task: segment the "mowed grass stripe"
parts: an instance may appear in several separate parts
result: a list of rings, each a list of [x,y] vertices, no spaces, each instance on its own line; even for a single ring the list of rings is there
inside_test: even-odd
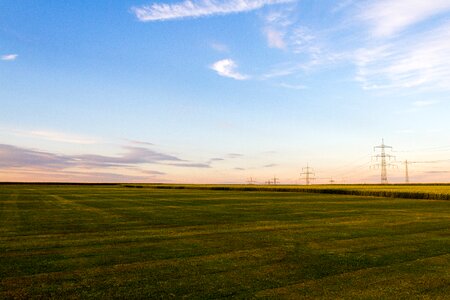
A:
[[[0,220],[0,233],[2,237],[7,236],[13,235],[21,230],[17,227],[19,227],[21,222],[18,208],[17,203],[18,195],[14,193],[9,194],[11,195],[2,195],[2,199],[3,198],[9,199],[6,201],[2,201],[1,205]]]
[[[293,299],[301,297],[314,298],[344,298],[348,299],[361,298],[378,298],[381,290],[382,291],[398,298],[404,298],[413,297],[418,294],[427,294],[434,299],[446,299],[450,288],[450,271],[447,267],[450,263],[450,254],[435,256],[394,264],[388,266],[367,268],[326,277],[276,288],[263,290],[256,293],[256,297],[261,298],[278,298]],[[323,289],[324,285],[330,288]],[[426,272],[417,272],[417,270],[421,270]]]
[[[96,245],[77,247],[68,247],[34,251],[12,252],[3,253],[3,257],[7,257],[10,263],[17,259],[23,262],[28,258],[32,259],[34,255],[40,255],[45,259],[47,266],[51,261],[55,264],[67,264],[66,270],[71,270],[70,265],[76,269],[81,267],[88,268],[97,265],[102,265],[124,263],[131,263],[143,260],[148,261],[164,259],[169,259],[173,257],[191,257],[209,255],[226,252],[231,252],[234,247],[241,249],[257,249],[264,244],[254,242],[246,236],[237,236],[233,245],[228,245],[229,238],[225,238],[223,243],[217,243],[214,237],[208,240],[186,239],[181,243],[177,241],[169,241],[157,243],[149,243],[137,242],[124,244],[119,248],[114,244],[100,246]],[[362,238],[329,242],[318,241],[316,237],[307,237],[301,242],[311,250],[327,249],[328,252],[342,255],[355,252],[362,252],[367,257],[378,259],[387,254],[401,253],[406,249],[414,250],[415,255],[426,255],[427,243],[431,245],[441,242],[439,236],[435,236],[426,242],[420,241],[424,234],[419,234],[400,240],[393,238],[382,243],[376,238]],[[291,241],[291,246],[299,243],[301,239],[296,236]],[[162,255],[158,253],[160,249],[171,249]],[[63,256],[52,259],[54,254],[60,254]],[[285,246],[289,235],[283,238]],[[298,232],[292,232],[292,235],[302,235]],[[197,249],[200,243],[203,249]],[[181,250],[184,256],[178,255]],[[71,262],[77,260],[77,265]],[[8,274],[4,269],[4,275]],[[13,275],[15,270],[11,270]]]

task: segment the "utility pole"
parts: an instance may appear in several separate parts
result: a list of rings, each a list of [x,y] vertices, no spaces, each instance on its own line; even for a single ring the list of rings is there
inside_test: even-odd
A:
[[[309,164],[307,164],[307,167],[302,168],[302,172],[301,172],[300,176],[304,175],[305,177],[300,179],[304,179],[306,183],[306,185],[310,185],[310,182],[316,178],[312,177],[315,176],[314,170],[310,167],[309,168]]]
[[[446,159],[448,160],[443,160],[425,161],[410,161],[406,160],[403,162],[402,162],[405,166],[405,181],[406,183],[410,183],[409,170],[409,165],[414,164],[430,164],[446,162],[450,161],[450,160]]]
[[[377,162],[379,158],[381,159],[380,163],[381,173],[381,184],[386,184],[388,183],[387,176],[387,168],[388,166],[392,166],[392,164],[388,164],[386,160],[387,159],[391,160],[393,157],[395,160],[395,156],[388,154],[386,154],[386,149],[388,148],[392,149],[392,147],[384,144],[384,139],[382,139],[382,144],[374,147],[374,152],[377,148],[381,150],[380,154],[378,154],[373,157],[377,159]]]
[[[425,163],[425,164],[438,162],[440,161],[410,161],[406,160],[402,163],[405,165],[405,183],[410,183],[409,170],[409,165],[414,164],[421,163]]]

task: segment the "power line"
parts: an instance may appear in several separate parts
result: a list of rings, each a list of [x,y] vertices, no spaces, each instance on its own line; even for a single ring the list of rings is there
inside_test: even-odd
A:
[[[445,159],[443,160],[425,161],[410,161],[406,160],[402,163],[405,165],[405,182],[408,183],[409,183],[409,165],[412,164],[429,164],[446,162],[450,161],[450,159]]]
[[[438,152],[442,151],[447,152],[445,151],[450,151],[450,146],[437,146],[439,147],[434,147],[422,148],[410,150],[392,150],[392,152],[399,153],[404,152],[425,152]]]

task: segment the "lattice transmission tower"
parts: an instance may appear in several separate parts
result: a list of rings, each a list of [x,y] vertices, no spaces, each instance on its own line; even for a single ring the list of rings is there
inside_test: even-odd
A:
[[[391,161],[393,158],[395,161],[395,156],[386,153],[386,149],[392,149],[392,147],[384,144],[384,139],[382,139],[382,144],[374,147],[374,151],[376,151],[376,149],[380,149],[380,154],[375,155],[374,157],[377,161],[381,162],[375,166],[381,168],[381,184],[386,184],[388,183],[387,174],[387,168],[389,167],[396,166],[392,164],[387,162],[387,160]]]
[[[405,166],[405,183],[409,183],[409,175],[408,164],[412,163],[407,161],[409,160],[405,160],[404,162]]]
[[[247,181],[247,184],[252,185],[256,183],[256,181],[252,178],[254,177],[250,177]]]
[[[301,171],[300,177],[304,176],[304,178],[300,178],[305,180],[306,185],[310,185],[311,183],[315,178],[314,179],[315,174],[313,168],[309,167],[309,164],[307,164],[307,167],[302,168],[302,173]]]
[[[272,180],[272,184],[277,185],[275,184],[279,184],[279,177],[278,179],[275,175]]]

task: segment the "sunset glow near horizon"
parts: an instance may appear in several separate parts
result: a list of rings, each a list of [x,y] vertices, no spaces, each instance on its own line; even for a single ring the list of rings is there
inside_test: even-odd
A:
[[[0,6],[0,181],[120,182],[215,183],[244,183],[251,177],[261,184],[275,176],[284,184],[303,183],[299,175],[307,165],[314,168],[317,183],[371,183],[380,182],[380,169],[370,168],[378,162],[371,157],[381,152],[372,148],[381,144],[382,137],[392,150],[394,168],[388,169],[389,182],[400,183],[405,181],[404,161],[409,160],[410,182],[450,182],[450,1],[380,0],[355,1],[273,0],[179,0],[175,1],[3,1]]]

